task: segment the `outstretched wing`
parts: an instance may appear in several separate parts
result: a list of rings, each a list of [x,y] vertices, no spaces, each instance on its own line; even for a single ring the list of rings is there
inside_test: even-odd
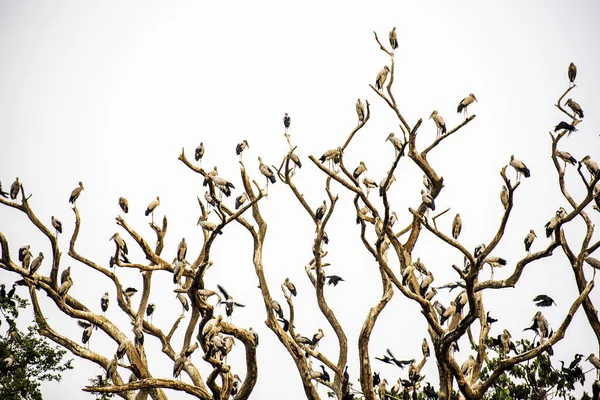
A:
[[[227,292],[221,285],[217,284],[217,287],[218,289],[222,294],[225,298],[225,299],[229,299],[230,297]]]

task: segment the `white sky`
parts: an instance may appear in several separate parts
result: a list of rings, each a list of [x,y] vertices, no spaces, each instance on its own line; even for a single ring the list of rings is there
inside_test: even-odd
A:
[[[206,145],[205,168],[218,165],[220,174],[241,187],[235,144],[246,138],[251,146],[244,155],[246,166],[259,182],[257,156],[277,166],[287,150],[281,119],[285,111],[292,116],[292,139],[305,166],[296,176],[296,182],[315,209],[325,197],[323,178],[306,158],[342,144],[356,123],[354,105],[358,96],[371,102],[372,118],[344,154],[348,167],[365,160],[371,177],[379,182],[392,161],[393,151],[384,138],[398,127],[391,112],[368,86],[388,60],[373,40],[374,29],[387,44],[387,32],[396,25],[400,47],[396,54],[395,95],[410,125],[424,118],[417,143],[423,148],[434,138],[435,128],[428,115],[437,108],[450,129],[462,120],[454,108],[471,91],[480,101],[470,109],[478,118],[432,153],[429,161],[444,178],[446,187],[437,201],[438,209],[453,208],[439,223],[449,228],[454,214],[460,211],[463,221],[461,240],[468,249],[493,237],[501,216],[499,172],[513,154],[529,166],[533,176],[521,185],[505,239],[495,252],[510,262],[497,276],[506,277],[524,253],[522,241],[529,229],[537,230],[536,250],[547,244],[542,228],[558,207],[568,205],[561,199],[550,158],[549,130],[563,118],[553,104],[567,87],[567,67],[572,60],[578,67],[577,88],[570,93],[587,114],[578,131],[560,145],[579,159],[588,154],[600,162],[600,96],[599,4],[595,1],[468,2],[284,2],[270,1],[208,3],[204,2],[0,2],[0,180],[6,189],[19,176],[39,217],[49,225],[51,214],[62,220],[66,232],[61,238],[63,267],[73,265],[74,286],[71,292],[92,308],[99,308],[99,299],[107,289],[114,298],[108,315],[131,329],[115,305],[113,286],[66,256],[74,218],[66,199],[81,179],[86,187],[78,202],[83,222],[77,248],[86,257],[106,264],[112,251],[119,195],[130,199],[129,222],[153,244],[154,238],[142,211],[159,194],[158,220],[165,212],[169,219],[165,259],[185,235],[192,253],[200,248],[201,231],[195,224],[199,214],[196,197],[204,195],[199,179],[176,159],[183,146],[189,158],[200,141]],[[259,380],[251,398],[305,398],[293,362],[264,323],[265,315],[250,258],[251,240],[238,226],[230,226],[212,250],[213,267],[207,274],[207,286],[224,285],[246,308],[235,311],[233,322],[259,331]],[[278,286],[288,275],[298,288],[296,329],[307,337],[323,326],[321,350],[333,358],[337,351],[334,335],[319,312],[303,268],[310,258],[314,227],[289,190],[278,182],[260,206],[269,225],[264,261],[271,290],[283,304]],[[360,244],[350,196],[335,184],[333,191],[340,194],[338,209],[329,224],[329,271],[347,279],[336,288],[326,287],[326,297],[345,327],[351,344],[350,373],[358,389],[356,339],[368,309],[376,303],[381,291],[376,265]],[[530,299],[541,292],[551,295],[559,305],[543,312],[556,329],[576,295],[573,277],[565,258],[558,250],[553,258],[528,267],[516,289],[486,294],[488,307],[499,321],[492,329],[492,335],[507,327],[518,339],[536,311]],[[378,357],[389,347],[400,358],[419,357],[425,326],[418,308],[397,292],[376,326],[369,350]],[[0,229],[9,239],[13,252],[27,242],[47,256],[41,272],[49,272],[49,246],[18,212],[0,207]],[[421,174],[406,160],[401,161],[390,195],[402,225],[408,221],[407,208],[419,205]],[[437,286],[456,278],[449,265],[462,263],[462,257],[424,236],[414,253],[435,273]],[[555,347],[558,359],[569,361],[575,352],[587,354],[598,349],[582,311],[578,313],[567,333],[567,339]],[[61,384],[44,385],[44,397],[55,400],[68,390],[74,398],[92,398],[79,390],[100,369],[79,359]],[[157,305],[154,322],[167,331],[179,310],[169,274],[154,274],[158,284],[150,297]],[[153,339],[147,346],[154,376],[170,376],[172,368]],[[81,330],[44,303],[50,323],[79,341]],[[99,330],[92,338],[91,348],[109,357],[116,348]],[[243,348],[238,345],[230,359],[235,371],[244,376]],[[579,200],[583,195],[574,169],[568,170],[569,189]],[[118,271],[127,286],[142,286],[139,274]],[[372,367],[394,382],[397,370],[374,361]],[[438,381],[433,358],[424,369],[427,381]],[[577,227],[566,231],[572,241],[581,237]],[[463,342],[459,362],[468,356],[468,343]],[[17,277],[0,271],[0,280],[9,282]],[[134,259],[145,261],[129,240]],[[590,297],[597,305],[600,297],[596,289]],[[451,300],[445,292],[438,297],[446,304]],[[589,373],[585,388],[591,389],[592,377]],[[184,397],[170,392],[169,398]]]

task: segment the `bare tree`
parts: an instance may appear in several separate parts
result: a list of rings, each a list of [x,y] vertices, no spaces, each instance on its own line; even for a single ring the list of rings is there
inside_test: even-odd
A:
[[[508,264],[495,251],[505,235],[520,187],[530,172],[524,163],[513,157],[499,172],[504,183],[500,196],[504,210],[494,236],[471,251],[459,239],[462,221],[457,214],[450,230],[437,225],[438,219],[449,214],[435,209],[435,202],[444,188],[443,176],[428,160],[429,154],[442,148],[448,138],[461,133],[477,116],[469,114],[469,106],[478,100],[471,93],[460,102],[457,111],[466,113],[463,121],[449,130],[437,110],[430,114],[439,135],[424,148],[418,148],[416,140],[424,120],[408,123],[392,92],[396,72],[392,36],[390,49],[375,36],[376,41],[389,60],[371,87],[377,100],[388,106],[397,119],[399,131],[387,136],[395,154],[380,184],[367,176],[364,162],[355,170],[344,163],[346,153],[363,151],[352,147],[353,139],[371,119],[370,102],[357,101],[358,124],[338,147],[308,158],[325,179],[325,200],[314,209],[293,180],[302,166],[288,130],[291,121],[286,113],[285,128],[289,148],[278,167],[260,163],[261,178],[251,179],[240,156],[248,144],[245,140],[238,146],[242,192],[232,209],[226,204],[235,186],[217,173],[192,164],[183,149],[178,159],[190,170],[203,178],[206,189],[204,199],[198,198],[204,240],[200,253],[190,258],[183,239],[173,259],[163,254],[168,225],[166,215],[160,224],[154,223],[154,213],[161,201],[158,197],[145,210],[157,239],[154,247],[121,215],[115,221],[126,237],[114,234],[115,251],[107,265],[86,258],[75,249],[82,220],[75,201],[85,194],[82,183],[71,194],[75,222],[67,255],[91,270],[113,282],[118,306],[131,322],[130,326],[119,326],[69,294],[73,280],[62,266],[57,237],[63,227],[52,218],[52,228],[42,222],[31,207],[25,186],[17,180],[10,190],[11,198],[0,198],[0,203],[20,211],[48,240],[52,250],[50,275],[39,274],[30,246],[19,249],[17,261],[6,237],[0,232],[1,255],[0,268],[20,275],[20,284],[27,287],[41,334],[106,370],[106,376],[83,390],[98,393],[114,393],[126,399],[167,398],[164,389],[178,390],[201,399],[249,398],[258,378],[257,354],[258,337],[254,331],[234,325],[228,318],[239,304],[224,288],[204,279],[213,262],[210,254],[216,240],[228,240],[223,234],[231,223],[241,225],[253,241],[252,261],[262,296],[268,326],[292,358],[298,370],[307,399],[320,399],[316,384],[324,385],[338,399],[349,399],[359,396],[367,400],[392,398],[434,389],[424,384],[422,370],[433,354],[438,372],[440,399],[449,399],[456,388],[466,399],[480,399],[505,371],[542,355],[564,337],[575,313],[581,305],[600,345],[600,321],[589,296],[595,281],[586,279],[585,268],[598,268],[599,263],[592,256],[599,247],[589,209],[600,206],[599,168],[588,156],[579,162],[559,148],[584,115],[580,106],[569,99],[570,112],[563,107],[563,98],[577,87],[571,84],[555,105],[570,120],[549,133],[559,186],[570,211],[562,207],[550,218],[545,230],[551,241],[545,248],[528,253],[514,264],[512,272],[505,280],[484,279],[481,271],[487,263],[493,268]],[[320,352],[321,328],[311,336],[303,336],[295,325],[295,307],[306,307],[294,303],[296,288],[287,278],[280,287],[288,307],[277,302],[276,287],[268,286],[263,260],[263,247],[268,227],[260,212],[270,184],[278,179],[290,189],[297,201],[297,211],[307,213],[316,228],[309,259],[303,264],[321,312],[337,339],[337,354]],[[329,223],[339,201],[336,190],[351,193],[364,249],[373,257],[381,280],[381,298],[366,314],[358,340],[359,365],[358,384],[354,385],[348,371],[349,338],[325,295],[324,285],[338,283],[342,277],[326,274]],[[484,301],[485,292],[516,287],[526,267],[557,255],[564,252],[571,266],[579,294],[556,329],[551,329],[541,311],[534,317],[537,344],[520,352],[514,336],[506,329],[496,337],[490,336],[491,322]],[[407,377],[393,388],[373,373],[370,338],[379,316],[397,292],[419,307],[428,327],[420,359],[399,360],[391,352],[375,359],[407,368]],[[81,322],[85,329],[98,328],[114,341],[115,354],[102,355],[68,338],[48,322],[38,300],[39,290],[45,293],[60,312]],[[154,305],[148,304],[155,272],[172,273],[176,293],[185,310],[191,309],[187,327],[180,326],[186,314],[175,318],[171,327],[158,327],[150,321]],[[457,280],[449,282],[435,281],[433,268],[424,266],[414,248],[426,230],[465,261],[462,268],[451,264]],[[403,213],[390,202],[388,193],[401,163],[411,163],[425,176],[420,201]],[[161,342],[163,353],[173,361],[174,379],[152,376],[144,342],[148,334]],[[142,291],[133,302],[135,290],[123,286],[116,273],[120,267],[141,271]],[[587,195],[577,201],[567,190],[565,172],[575,168]],[[245,345],[245,366],[228,364],[227,355],[235,341]],[[583,238],[566,236],[564,227],[580,218],[586,225]],[[448,305],[442,305],[435,296],[443,288],[460,288],[460,294]],[[472,348],[459,350],[470,357],[461,366],[455,357],[459,340],[466,336]],[[211,372],[204,378],[190,356],[197,349],[204,354],[200,362],[209,365]],[[135,242],[147,261],[130,260],[127,243]],[[173,336],[180,327],[185,330],[182,342],[175,343]],[[527,251],[536,237],[533,231],[525,238]],[[216,305],[224,303],[226,316],[217,315]],[[485,379],[479,379],[484,366],[492,366]],[[182,373],[188,374],[191,384],[176,378]],[[127,214],[127,202],[122,197],[118,202]],[[130,370],[132,379],[123,379],[122,370]],[[196,153],[196,162],[204,155],[204,148]],[[266,188],[257,182],[266,179]],[[515,181],[508,177],[515,171]],[[406,226],[398,227],[404,219]]]

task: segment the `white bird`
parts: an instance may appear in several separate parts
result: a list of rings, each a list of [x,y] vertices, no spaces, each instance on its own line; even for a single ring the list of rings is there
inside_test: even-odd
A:
[[[119,200],[119,205],[121,209],[122,209],[124,213],[128,213],[128,202],[126,198],[122,197],[120,197]]]
[[[178,246],[177,253],[177,260],[180,261],[184,261],[187,253],[187,244],[184,237],[183,237]]]
[[[377,183],[373,180],[365,176],[365,178],[364,176],[362,182],[365,186],[367,191],[367,197],[368,197],[370,190],[378,187]]]
[[[457,108],[457,113],[461,113],[463,110],[465,114],[465,117],[468,117],[468,114],[467,107],[474,102],[477,102],[475,95],[471,93],[460,102]]]
[[[508,208],[509,202],[509,192],[506,186],[504,185],[503,185],[501,190],[500,197],[502,204],[505,210]]]
[[[160,199],[158,195],[156,198],[156,199],[151,202],[148,206],[145,212],[145,216],[152,215],[152,223],[154,223],[153,217],[155,209],[160,205]]]
[[[579,116],[579,118],[584,118],[584,114],[580,105],[571,99],[570,98],[566,101],[565,105],[571,108],[571,109],[575,114]]]
[[[197,223],[197,225],[199,225],[205,230],[208,232],[212,232],[216,230],[217,229],[217,225],[207,220],[207,216],[205,215],[201,215]],[[222,230],[217,233],[222,234]]]
[[[524,163],[519,160],[515,159],[514,155],[511,155],[510,161],[510,165],[514,168],[517,174],[517,181],[519,180],[520,176],[520,175],[524,175],[526,179],[530,177],[530,171],[526,166]]]
[[[537,237],[534,231],[535,230],[530,230],[524,240],[525,249],[530,255],[530,252],[531,246],[536,237]]]
[[[392,131],[386,139],[386,141],[390,141],[393,145],[395,150],[395,155],[397,156],[399,152],[403,152],[403,144],[401,140],[397,137],[395,135]]]
[[[62,233],[62,223],[57,219],[53,216],[51,216],[51,223],[55,230],[56,231],[56,235],[58,235],[58,233]]]
[[[366,116],[365,107],[360,98],[359,98],[356,103],[356,110],[358,118],[359,123],[363,122]]]
[[[388,66],[386,65],[378,74],[376,80],[376,87],[379,91],[383,92],[383,86],[387,78],[387,76],[390,70]]]
[[[421,194],[423,203],[425,204],[427,208],[433,210],[431,211],[435,211],[435,203],[433,197],[429,194],[431,193],[424,191],[426,190],[421,190]]]
[[[581,163],[585,165],[589,172],[592,177],[593,177],[597,174],[600,169],[597,163],[591,159],[589,155],[587,155],[582,159]]]
[[[270,181],[272,184],[276,183],[276,178],[274,173],[271,169],[270,167],[263,163],[261,157],[258,157],[259,165],[259,171],[266,177],[267,181],[267,193],[268,191],[268,187]]]
[[[10,197],[12,200],[16,200],[17,197],[21,188],[21,186],[18,176],[15,181],[12,184],[9,193],[10,193]]]
[[[39,269],[44,258],[44,256],[42,252],[39,252],[39,255],[31,262],[30,267],[30,274],[33,275]]]
[[[394,28],[389,32],[389,41],[392,48],[392,51],[398,48],[398,44],[396,31],[396,27],[392,27]]]
[[[446,125],[443,118],[442,117],[438,112],[437,110],[434,110],[430,116],[430,119],[434,119],[433,120],[437,128],[437,131],[436,138],[438,138],[443,135],[446,134]]]
[[[79,185],[79,186],[73,190],[69,199],[69,202],[75,205],[76,201],[80,195],[81,191],[85,189],[84,188],[82,183],[80,180]],[[11,196],[12,194],[12,189],[11,191]]]
[[[359,166],[357,166],[353,173],[353,177],[356,179],[358,179],[361,174],[367,170],[365,163],[362,161],[360,161]]]
[[[462,221],[460,216],[461,215],[457,213],[453,221],[452,230],[452,235],[455,240],[457,239],[461,232],[462,226]]]

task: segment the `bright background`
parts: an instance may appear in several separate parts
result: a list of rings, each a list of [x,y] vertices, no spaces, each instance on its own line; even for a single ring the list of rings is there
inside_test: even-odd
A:
[[[257,157],[278,166],[287,149],[281,120],[286,111],[292,116],[290,133],[305,166],[294,179],[315,209],[325,197],[324,178],[307,158],[343,144],[356,122],[354,104],[359,97],[371,103],[372,118],[347,149],[344,162],[350,168],[365,160],[369,176],[379,183],[395,155],[385,137],[399,128],[392,113],[368,86],[389,60],[374,41],[373,30],[387,43],[387,32],[396,25],[400,47],[396,53],[395,96],[410,125],[424,118],[417,142],[423,149],[436,135],[430,112],[437,108],[450,129],[463,120],[454,108],[470,92],[480,101],[468,109],[478,117],[429,155],[431,163],[444,178],[445,188],[437,200],[438,210],[453,209],[437,223],[449,232],[453,215],[460,211],[463,221],[462,243],[470,249],[493,238],[502,214],[499,172],[513,154],[529,166],[533,176],[520,185],[504,242],[494,252],[510,262],[496,277],[507,277],[524,253],[522,240],[531,228],[539,234],[533,250],[548,244],[542,229],[560,205],[570,209],[561,197],[551,160],[549,131],[564,117],[553,105],[568,86],[567,67],[573,61],[578,65],[577,87],[571,94],[587,113],[577,132],[560,143],[578,159],[588,154],[600,161],[600,92],[599,3],[595,1],[415,2],[300,2],[145,2],[0,1],[0,180],[6,190],[18,175],[38,216],[49,225],[51,214],[62,220],[65,232],[60,238],[63,268],[71,264],[74,286],[70,293],[98,312],[100,297],[108,290],[113,301],[107,314],[129,332],[129,322],[117,309],[113,285],[66,255],[74,220],[67,198],[80,179],[86,188],[77,203],[83,219],[77,247],[81,254],[106,265],[115,245],[108,240],[116,231],[119,195],[129,198],[128,222],[154,244],[155,238],[142,211],[159,194],[162,200],[155,219],[170,218],[164,257],[174,253],[182,236],[194,257],[202,244],[196,197],[204,194],[200,179],[176,159],[183,146],[189,158],[200,141],[207,147],[203,167],[218,165],[220,175],[234,181],[236,197],[241,187],[235,145],[246,138],[251,146],[243,155],[248,171],[260,182]],[[259,331],[259,380],[251,398],[305,398],[292,359],[264,324],[265,313],[251,262],[251,237],[233,223],[215,244],[211,257],[215,264],[205,277],[208,287],[222,284],[247,308],[235,310],[233,322]],[[298,287],[296,330],[309,337],[321,326],[326,332],[320,350],[333,358],[337,352],[335,336],[318,310],[304,267],[311,257],[314,225],[288,189],[279,183],[270,187],[261,209],[269,227],[264,256],[266,276],[278,301],[285,302],[277,286],[288,276]],[[351,347],[350,374],[358,389],[357,336],[367,312],[381,294],[379,274],[371,256],[362,248],[349,193],[333,184],[341,199],[329,225],[328,272],[343,276],[347,282],[326,289],[326,297],[346,329]],[[553,258],[528,266],[516,288],[485,294],[485,305],[499,321],[492,327],[493,336],[508,328],[519,339],[536,311],[530,299],[542,292],[552,296],[559,306],[544,311],[552,327],[557,328],[576,295],[573,276],[565,256],[558,250]],[[397,292],[375,327],[370,346],[371,355],[380,357],[389,346],[399,359],[418,358],[426,327],[418,308]],[[34,256],[41,250],[47,255],[41,271],[48,274],[50,248],[19,212],[4,207],[0,209],[0,230],[8,237],[14,254],[24,244],[31,244]],[[401,227],[409,221],[407,209],[420,203],[421,175],[409,161],[402,160],[389,193]],[[449,265],[462,263],[462,257],[425,234],[414,252],[434,273],[437,286],[457,278]],[[92,398],[79,390],[101,369],[87,361],[75,360],[76,369],[64,374],[64,382],[43,385],[44,398]],[[155,274],[151,302],[158,304],[153,322],[167,332],[180,310],[169,273]],[[558,360],[570,361],[575,352],[587,355],[598,349],[582,310],[570,325],[566,339],[555,347]],[[75,340],[80,340],[81,328],[61,315],[43,298],[48,322]],[[153,375],[171,377],[172,364],[160,351],[159,341],[147,338]],[[117,347],[99,331],[92,336],[91,348],[109,357]],[[579,200],[584,196],[575,168],[568,168],[569,191]],[[237,345],[229,359],[235,371],[244,377],[243,346]],[[399,370],[374,360],[372,367],[394,383]],[[119,270],[123,285],[141,287],[139,273]],[[427,381],[438,382],[433,358],[423,369]],[[571,241],[581,240],[581,222],[566,230]],[[133,260],[144,262],[141,252],[128,240]],[[468,358],[468,343],[462,340],[458,362]],[[0,271],[0,280],[10,283],[17,276]],[[456,295],[443,292],[438,297],[445,305]],[[590,392],[593,373],[588,373],[585,388]],[[590,296],[597,305],[600,295],[596,289]],[[170,398],[184,398],[181,394],[167,392]],[[202,366],[200,353],[192,358]]]

